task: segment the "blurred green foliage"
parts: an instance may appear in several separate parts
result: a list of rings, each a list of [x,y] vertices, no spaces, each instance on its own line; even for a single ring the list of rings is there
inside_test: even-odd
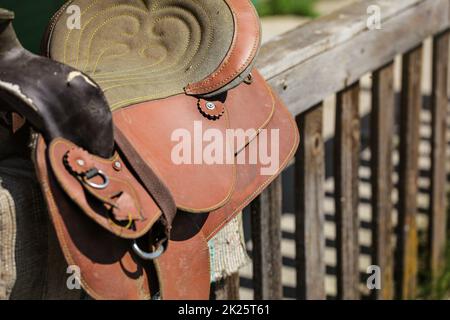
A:
[[[0,7],[10,10],[15,12],[15,19],[13,24],[17,34],[24,47],[36,53],[40,53],[40,44],[50,19],[53,14],[64,4],[65,0],[0,0]]]
[[[277,15],[283,15],[292,14],[312,17],[316,17],[317,13],[315,10],[315,3],[317,3],[317,0],[252,0],[256,7],[258,11],[260,16]]]
[[[419,273],[419,279],[423,279],[419,284],[419,291],[418,295],[419,299],[434,300],[450,300],[450,236],[447,241],[446,258],[446,265],[441,276],[437,279],[435,283],[433,284],[430,278],[430,274],[429,270],[424,271],[421,273]]]
[[[450,300],[450,219],[447,219],[447,243],[445,255],[445,265],[441,275],[434,283],[432,282],[431,275],[427,262],[429,261],[429,249],[426,235],[423,236],[420,242],[422,244],[419,250],[419,284],[418,297],[419,299],[434,300]],[[450,206],[448,209],[448,214],[450,217]],[[450,203],[450,193],[448,199],[448,203]]]

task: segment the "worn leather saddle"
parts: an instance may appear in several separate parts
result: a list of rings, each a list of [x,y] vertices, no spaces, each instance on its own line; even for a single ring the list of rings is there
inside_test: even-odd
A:
[[[19,45],[12,27],[13,13],[0,9],[0,108],[9,113],[23,117],[40,136],[35,149],[35,162],[38,176],[61,247],[68,264],[80,267],[82,288],[95,299],[208,299],[210,287],[210,257],[207,242],[270,184],[287,165],[297,149],[300,137],[294,119],[254,67],[260,43],[260,22],[250,0],[74,0],[66,3],[53,17],[44,40],[45,58],[31,54]]]

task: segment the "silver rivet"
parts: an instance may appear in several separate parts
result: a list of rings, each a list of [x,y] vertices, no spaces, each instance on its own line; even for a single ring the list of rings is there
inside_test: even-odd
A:
[[[122,166],[120,162],[118,161],[117,160],[114,164],[114,168],[117,170],[120,170]]]
[[[209,103],[206,103],[206,108],[209,110],[214,110],[216,107],[217,106],[213,103],[211,102],[207,102]]]
[[[78,161],[77,159],[77,164],[80,166],[84,166],[85,165],[85,161],[81,159],[79,159]]]

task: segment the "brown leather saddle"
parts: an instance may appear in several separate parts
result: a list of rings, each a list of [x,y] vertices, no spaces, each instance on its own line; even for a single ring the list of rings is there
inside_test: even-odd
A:
[[[253,66],[260,46],[260,26],[256,11],[249,0],[76,0],[67,2],[52,18],[44,43],[47,58],[35,56],[23,49],[16,39],[11,23],[14,14],[0,10],[0,108],[23,116],[40,135],[36,146],[35,161],[38,176],[61,247],[67,262],[80,268],[82,288],[95,299],[149,299],[159,295],[162,299],[208,299],[210,284],[209,252],[207,242],[272,182],[287,165],[297,149],[299,136],[294,119]]]

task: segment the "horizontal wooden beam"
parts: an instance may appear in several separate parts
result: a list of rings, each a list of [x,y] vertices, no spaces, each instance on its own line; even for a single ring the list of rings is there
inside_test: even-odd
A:
[[[364,75],[383,66],[394,59],[396,55],[407,52],[421,43],[426,38],[449,28],[449,8],[450,4],[448,0],[399,0],[393,1],[378,0],[374,1],[359,1],[329,16],[315,20],[310,23],[293,30],[269,42],[262,48],[257,66],[289,107],[291,112],[296,115],[307,110],[321,101],[358,80]],[[368,9],[371,4],[379,7],[381,16],[381,29],[368,30],[367,22],[370,16]]]
[[[269,42],[265,44],[261,51],[258,61],[258,67],[267,77],[271,78],[289,69],[293,66],[300,64],[313,57],[326,51],[334,48],[350,40],[362,32],[367,31],[367,12],[369,7],[374,5],[380,7],[381,19],[382,24],[408,9],[424,2],[424,0],[366,1],[356,1],[341,9],[288,32],[273,39]]]

